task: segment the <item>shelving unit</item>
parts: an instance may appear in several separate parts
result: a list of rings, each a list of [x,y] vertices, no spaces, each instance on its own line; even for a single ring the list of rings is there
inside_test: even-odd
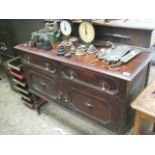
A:
[[[9,60],[7,66],[7,72],[9,81],[12,88],[14,90],[21,94],[21,98],[24,102],[24,104],[28,107],[32,109],[36,109],[40,114],[40,107],[46,103],[48,103],[45,100],[39,97],[34,94],[32,94],[29,90],[28,83],[27,85],[26,77],[23,71],[23,67],[21,63],[21,59],[20,57],[16,57],[16,58]]]

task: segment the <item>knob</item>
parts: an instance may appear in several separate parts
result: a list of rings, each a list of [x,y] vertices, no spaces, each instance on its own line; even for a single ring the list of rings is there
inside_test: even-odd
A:
[[[49,69],[50,64],[47,62],[46,61],[45,66],[46,70],[50,70]]]
[[[47,62],[46,61],[45,66],[46,70],[50,70],[50,72],[54,74],[55,72],[56,74],[56,67],[55,69],[53,64],[53,71],[50,66],[51,66],[51,63]]]
[[[73,79],[75,78],[71,75],[70,78]]]
[[[59,95],[56,97],[60,100],[62,97],[62,93],[61,92],[57,94]]]
[[[43,81],[41,81],[40,84],[44,87],[48,87],[48,85]]]
[[[68,102],[69,101],[67,96],[65,96],[65,102]]]
[[[30,63],[31,57],[29,56],[27,56],[26,62],[29,63]]]
[[[69,72],[71,80],[72,79],[74,79],[75,75],[75,74],[71,69]]]
[[[107,89],[105,87],[106,83],[104,80],[102,83],[102,87],[101,88],[103,91]]]
[[[84,105],[90,109],[94,109],[95,107],[96,106],[90,103],[92,102],[88,101],[84,101],[84,103],[83,101]]]

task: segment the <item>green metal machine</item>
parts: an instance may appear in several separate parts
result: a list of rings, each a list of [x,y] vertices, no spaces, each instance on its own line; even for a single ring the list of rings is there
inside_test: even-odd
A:
[[[48,40],[52,43],[57,42],[60,40],[61,36],[61,34],[57,21],[53,21],[52,23],[52,21],[49,23],[45,23],[45,24],[44,28],[37,31],[31,33],[31,39],[33,39],[37,37],[39,38],[37,39],[43,39]]]

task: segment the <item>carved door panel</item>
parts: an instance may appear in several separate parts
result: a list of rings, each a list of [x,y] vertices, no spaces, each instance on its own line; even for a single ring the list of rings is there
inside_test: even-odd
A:
[[[106,127],[115,131],[120,127],[121,114],[123,111],[120,104],[122,103],[118,100],[118,98],[110,97],[102,94],[104,93],[101,91],[96,90],[86,86],[72,81],[65,78],[63,78],[62,81],[63,88],[64,104],[67,104],[70,108],[73,111],[86,117]],[[118,114],[119,112],[119,116]]]

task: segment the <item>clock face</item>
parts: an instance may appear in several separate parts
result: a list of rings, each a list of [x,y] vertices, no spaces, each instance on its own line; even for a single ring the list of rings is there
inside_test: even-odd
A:
[[[80,37],[82,40],[83,41],[86,43],[90,43],[94,40],[95,36],[95,32],[94,28],[92,24],[88,22],[82,22],[79,27],[79,33]]]
[[[62,35],[69,36],[71,34],[72,30],[71,23],[69,21],[65,20],[64,20],[62,21],[61,21],[60,26],[61,32],[64,34]]]

